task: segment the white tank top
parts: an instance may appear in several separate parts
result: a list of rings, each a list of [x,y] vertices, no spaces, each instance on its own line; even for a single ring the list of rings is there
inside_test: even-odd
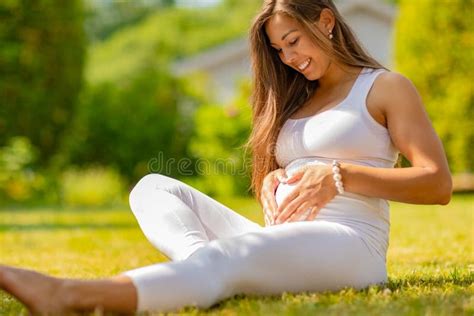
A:
[[[366,98],[377,76],[387,70],[381,69],[363,68],[345,99],[335,106],[318,114],[298,119],[288,119],[282,127],[278,136],[275,151],[277,163],[286,170],[289,175],[299,168],[309,163],[315,163],[330,164],[333,159],[353,164],[386,168],[392,168],[396,162],[398,155],[398,151],[392,143],[388,130],[373,118],[366,107]],[[388,245],[389,223],[389,206],[386,200],[346,192],[342,195],[338,195],[321,210],[316,219],[330,220],[346,224],[360,231],[369,247],[385,259],[386,252]],[[276,193],[277,203],[281,202],[285,195],[289,193],[294,185],[279,184]]]

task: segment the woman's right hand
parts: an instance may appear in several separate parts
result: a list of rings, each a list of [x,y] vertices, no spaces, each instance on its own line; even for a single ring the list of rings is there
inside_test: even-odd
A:
[[[265,226],[273,225],[276,218],[278,214],[276,214],[277,210],[277,205],[275,197],[275,193],[279,183],[284,183],[287,177],[285,169],[279,168],[267,174],[264,179],[262,184],[261,197],[260,197],[263,208],[265,222]]]

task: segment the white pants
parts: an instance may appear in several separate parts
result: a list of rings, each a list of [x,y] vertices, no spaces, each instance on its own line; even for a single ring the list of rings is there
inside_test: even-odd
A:
[[[141,179],[130,194],[130,205],[144,234],[153,245],[173,261],[148,266],[125,272],[132,280],[138,291],[138,311],[172,311],[190,305],[206,308],[225,298],[241,293],[268,295],[292,292],[337,290],[346,287],[363,288],[373,284],[385,282],[387,277],[384,260],[372,255],[356,230],[339,223],[317,219],[313,221],[285,223],[280,225],[263,227],[249,220],[201,192],[178,180],[159,174],[150,174]]]

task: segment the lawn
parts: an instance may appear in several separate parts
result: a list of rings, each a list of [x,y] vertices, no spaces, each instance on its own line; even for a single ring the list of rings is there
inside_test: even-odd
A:
[[[474,315],[474,304],[473,215],[474,195],[455,195],[449,206],[426,206],[391,203],[391,236],[388,257],[389,283],[383,287],[373,287],[360,291],[348,289],[335,293],[311,293],[293,294],[285,293],[276,297],[237,296],[219,303],[207,310],[188,308],[183,309],[183,315],[312,315],[316,313],[327,315],[359,314],[364,315]],[[24,209],[0,209],[0,263],[31,268],[57,276],[68,277],[95,278],[114,275],[125,270],[166,260],[166,258],[154,249],[143,236],[127,207],[104,209],[56,209],[46,208]],[[250,219],[263,223],[256,204],[250,199],[220,200]],[[24,312],[23,306],[0,290],[0,315],[16,315]]]

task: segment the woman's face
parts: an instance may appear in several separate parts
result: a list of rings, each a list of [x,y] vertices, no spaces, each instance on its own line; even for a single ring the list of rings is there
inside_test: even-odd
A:
[[[265,26],[265,30],[270,40],[272,46],[278,54],[283,63],[303,74],[309,80],[317,80],[323,76],[330,64],[330,59],[316,44],[312,42],[309,36],[299,23],[294,19],[284,14],[276,14],[268,20]],[[325,33],[329,32],[325,30],[321,30]]]

